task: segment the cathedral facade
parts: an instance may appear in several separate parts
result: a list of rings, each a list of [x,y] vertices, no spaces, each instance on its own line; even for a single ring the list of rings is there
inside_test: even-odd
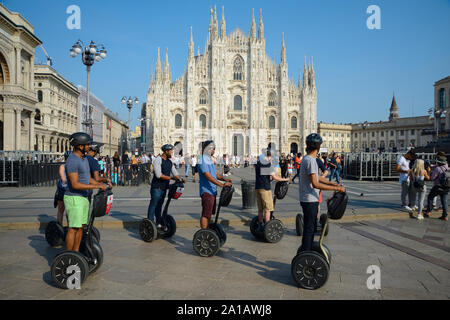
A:
[[[216,154],[245,155],[258,155],[267,146],[286,154],[292,152],[304,152],[306,135],[317,131],[317,97],[314,68],[312,60],[307,64],[305,59],[302,84],[300,74],[297,86],[288,76],[288,64],[286,58],[286,50],[283,33],[281,49],[281,60],[278,65],[266,54],[263,21],[261,12],[257,31],[253,12],[249,36],[238,28],[230,34],[226,34],[226,24],[223,8],[220,29],[216,10],[212,10],[207,43],[203,54],[195,55],[193,35],[191,30],[186,71],[179,79],[172,81],[167,50],[163,68],[159,48],[155,72],[151,74],[151,78],[145,106],[147,143],[146,150],[151,153],[160,153],[161,146],[167,143],[174,144],[185,153],[193,154],[201,153],[201,142],[210,138],[216,142]]]

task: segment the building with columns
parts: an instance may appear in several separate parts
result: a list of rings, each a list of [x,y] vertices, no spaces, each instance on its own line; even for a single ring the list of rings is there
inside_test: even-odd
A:
[[[201,152],[201,142],[212,138],[216,143],[216,154],[256,155],[269,145],[283,153],[296,152],[303,152],[305,148],[304,139],[310,133],[317,131],[317,95],[315,83],[315,74],[312,58],[307,65],[306,58],[303,73],[303,84],[299,73],[298,86],[288,76],[288,66],[284,33],[281,40],[281,60],[278,64],[267,55],[262,12],[259,18],[259,25],[257,30],[254,13],[252,17],[249,35],[238,28],[227,35],[224,8],[219,26],[216,9],[211,10],[209,34],[204,52],[194,55],[194,39],[191,27],[186,70],[180,78],[172,81],[167,48],[163,67],[159,48],[155,72],[151,74],[146,104],[146,113],[150,121],[145,121],[146,151],[158,154],[162,145],[181,143],[183,151],[191,154]]]
[[[449,116],[450,108],[450,76],[439,80],[434,83],[434,107],[436,120],[435,123],[435,128],[436,130],[439,124],[439,136],[449,136],[450,130],[450,114]],[[437,115],[441,116],[438,119]],[[445,110],[445,116],[444,112]]]
[[[35,127],[36,105],[38,101],[34,87],[34,70],[35,48],[42,43],[34,34],[34,29],[32,25],[18,13],[9,11],[4,5],[0,4],[0,150],[34,150],[35,140]]]
[[[71,149],[69,141],[70,135],[78,130],[78,104],[79,92],[73,83],[66,80],[55,71],[51,66],[45,65],[34,65],[35,86],[38,102],[35,107],[36,107],[34,119],[35,123],[33,146],[32,150],[41,151],[45,151],[61,153]]]
[[[322,146],[321,147],[328,150],[330,152],[336,152],[340,153],[345,152],[350,152],[351,148],[351,141],[352,125],[346,124],[325,123],[321,121],[318,124],[318,132],[321,136],[323,140]]]

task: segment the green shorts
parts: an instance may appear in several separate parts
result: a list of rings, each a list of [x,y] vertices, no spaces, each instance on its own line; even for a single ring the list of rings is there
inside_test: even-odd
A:
[[[81,228],[84,224],[88,224],[89,210],[89,202],[86,197],[78,196],[74,196],[64,195],[64,201],[65,209],[67,213],[69,222],[69,228]]]

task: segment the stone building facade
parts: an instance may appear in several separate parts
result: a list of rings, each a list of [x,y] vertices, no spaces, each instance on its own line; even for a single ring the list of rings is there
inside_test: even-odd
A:
[[[47,65],[34,65],[34,79],[36,92],[38,101],[35,112],[35,132],[34,143],[31,150],[40,151],[45,151],[61,153],[71,149],[69,141],[70,135],[77,131],[78,115],[78,104],[79,92],[75,85],[61,77],[53,68]]]
[[[345,152],[351,152],[351,141],[352,125],[345,124],[341,124],[327,123],[320,122],[318,125],[318,132],[322,137],[323,141],[322,148],[330,152],[336,152],[340,153]]]
[[[36,104],[38,101],[34,88],[34,74],[35,48],[42,43],[34,34],[34,29],[32,25],[18,13],[9,11],[4,5],[0,4],[0,150],[33,150],[35,142],[35,128]]]
[[[449,116],[450,108],[450,76],[442,79],[435,82],[434,87],[434,102],[435,100],[434,110],[439,112],[446,111],[445,116],[441,115],[440,119],[435,121],[435,128],[439,124],[439,130],[440,136],[448,136],[450,132],[450,114]]]
[[[101,149],[101,155],[107,156],[108,154],[111,158],[117,151],[121,155],[123,150],[126,145],[127,131],[128,127],[126,123],[120,119],[118,115],[107,108],[103,112],[103,120],[102,139],[103,146]]]
[[[254,14],[252,18],[249,36],[238,28],[227,35],[223,7],[220,28],[216,10],[211,10],[209,34],[204,53],[195,55],[192,28],[190,37],[186,70],[182,77],[172,82],[168,55],[166,50],[164,68],[161,62],[159,48],[155,72],[151,75],[146,104],[146,114],[150,116],[146,126],[146,151],[159,153],[162,145],[168,143],[174,144],[178,142],[183,145],[183,151],[191,154],[200,152],[201,141],[212,139],[216,141],[216,154],[258,155],[263,147],[270,146],[284,153],[305,151],[304,138],[310,133],[317,131],[317,93],[315,83],[315,74],[312,58],[307,66],[306,59],[303,74],[303,85],[299,76],[298,86],[288,76],[288,67],[284,34],[281,45],[281,60],[278,65],[266,53],[263,19],[261,14],[257,31]]]

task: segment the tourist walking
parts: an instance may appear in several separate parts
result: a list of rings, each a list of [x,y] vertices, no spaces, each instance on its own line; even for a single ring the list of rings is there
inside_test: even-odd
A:
[[[434,185],[429,194],[427,200],[427,209],[424,215],[427,219],[429,217],[432,207],[433,197],[440,196],[441,203],[443,211],[442,210],[442,215],[439,219],[446,221],[448,221],[447,202],[447,195],[449,190],[446,186],[446,173],[449,169],[447,162],[446,156],[439,156],[437,159],[437,165],[432,171],[430,179],[434,181]]]
[[[427,189],[425,182],[425,180],[430,180],[429,172],[425,168],[424,161],[420,159],[415,161],[412,171],[409,174],[409,178],[412,185],[411,200],[410,202],[412,206],[412,210],[410,213],[410,217],[413,218],[413,212],[417,210],[418,214],[416,218],[420,220],[424,219],[422,212],[424,205],[425,196]],[[416,200],[419,203],[416,206]]]
[[[409,181],[410,165],[410,161],[415,160],[416,156],[414,150],[410,150],[404,155],[400,156],[397,162],[396,171],[399,172],[399,182],[401,186],[401,203],[402,207],[408,211],[411,211],[411,189]],[[408,196],[408,203],[406,197]]]

